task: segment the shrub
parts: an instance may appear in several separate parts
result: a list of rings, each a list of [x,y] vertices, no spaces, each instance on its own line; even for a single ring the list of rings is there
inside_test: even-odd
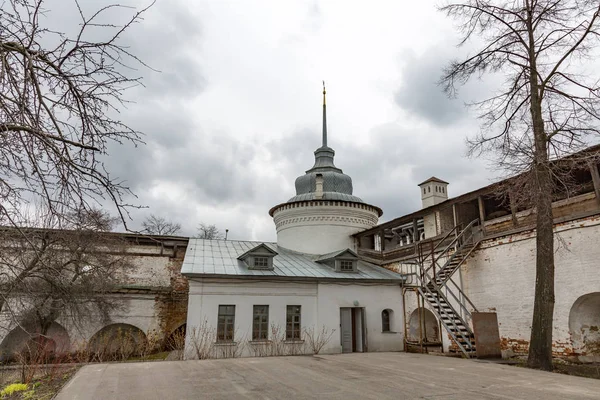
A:
[[[4,397],[12,395],[14,393],[24,391],[28,389],[28,385],[27,384],[19,383],[15,383],[9,385],[3,389],[0,393],[0,398],[4,398]]]

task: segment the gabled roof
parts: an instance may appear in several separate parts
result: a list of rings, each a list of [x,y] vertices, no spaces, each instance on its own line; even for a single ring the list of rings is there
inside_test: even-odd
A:
[[[260,244],[253,248],[247,251],[238,257],[239,261],[244,259],[249,255],[253,253],[257,253],[262,249],[271,254],[274,256],[278,254],[276,251],[270,248],[264,243],[260,243]]]
[[[246,241],[221,240],[190,239],[181,271],[184,276],[191,277],[206,277],[264,279],[278,279],[312,281],[364,281],[388,283],[399,283],[404,280],[404,276],[381,267],[359,259],[357,263],[357,271],[351,273],[337,272],[327,265],[317,262],[318,256],[313,256],[296,252],[280,247],[275,243],[265,243]],[[254,249],[261,244],[278,254],[273,257],[272,270],[250,269],[239,257]]]
[[[353,251],[350,249],[343,249],[320,256],[316,261],[318,262],[322,262],[330,260],[341,256],[345,254],[349,254],[354,258],[358,259],[358,255]]]
[[[437,182],[445,184],[449,184],[449,183],[438,178],[434,176],[431,177],[423,182],[417,185],[420,186],[421,186],[429,182]]]

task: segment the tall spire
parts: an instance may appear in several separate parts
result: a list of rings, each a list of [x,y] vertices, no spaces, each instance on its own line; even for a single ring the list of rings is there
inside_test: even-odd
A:
[[[322,138],[322,147],[327,147],[327,133],[326,112],[326,94],[325,83],[323,80],[323,117]]]

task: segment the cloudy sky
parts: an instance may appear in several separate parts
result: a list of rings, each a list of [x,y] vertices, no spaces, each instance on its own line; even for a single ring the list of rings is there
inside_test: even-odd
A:
[[[228,230],[231,239],[275,240],[276,232],[267,210],[295,195],[294,179],[314,164],[313,151],[320,146],[321,103],[321,81],[326,80],[328,96],[329,145],[336,150],[336,164],[354,179],[354,194],[384,209],[383,222],[421,207],[417,184],[433,175],[450,182],[449,195],[455,196],[489,183],[493,175],[484,160],[466,159],[465,137],[478,133],[477,119],[462,105],[489,89],[489,81],[477,82],[464,88],[457,99],[447,99],[436,84],[443,66],[460,51],[455,48],[458,38],[451,21],[435,9],[435,1],[375,1],[365,2],[332,1],[158,0],[141,22],[130,29],[124,39],[134,53],[159,72],[141,68],[145,87],[128,91],[127,98],[135,102],[122,111],[123,121],[145,133],[146,146],[113,146],[106,165],[112,175],[126,180],[137,197],[134,201],[149,208],[132,211],[132,228],[139,228],[143,218],[151,213],[182,224],[182,234],[194,234],[200,221]],[[103,4],[104,0],[84,2],[90,7]],[[61,0],[61,9],[69,7],[69,0]],[[139,7],[145,3],[129,0]]]

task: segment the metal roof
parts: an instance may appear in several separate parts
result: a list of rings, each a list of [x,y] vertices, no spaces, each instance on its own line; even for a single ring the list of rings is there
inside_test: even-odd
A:
[[[403,280],[403,276],[379,266],[358,260],[358,272],[337,272],[330,267],[317,262],[318,257],[295,252],[278,246],[274,243],[264,242],[265,246],[278,253],[273,257],[273,270],[252,270],[242,261],[238,257],[261,244],[263,242],[224,240],[190,239],[185,256],[181,272],[184,276],[224,277],[280,278],[310,280],[350,280],[354,281],[369,280],[399,282]]]
[[[334,156],[335,152],[331,148],[322,146],[315,151],[315,164],[311,169],[307,170],[305,174],[298,177],[295,182],[296,196],[287,201],[316,200],[316,180],[317,174],[321,175],[323,179],[323,194],[322,198],[328,200],[341,200],[362,203],[362,199],[352,195],[353,191],[352,178],[344,173],[334,165]]]
[[[435,182],[437,182],[445,184],[449,184],[449,183],[434,176],[433,176],[428,179],[417,185],[420,186],[432,181]]]

